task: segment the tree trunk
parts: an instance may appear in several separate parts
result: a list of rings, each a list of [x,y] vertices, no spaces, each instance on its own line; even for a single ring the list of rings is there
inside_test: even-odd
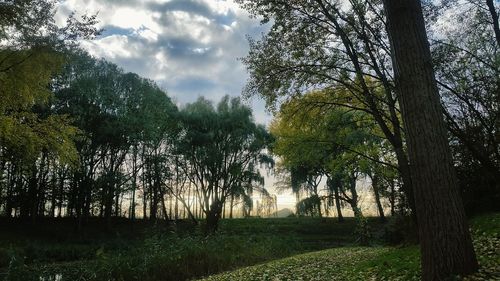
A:
[[[167,221],[169,221],[172,216],[171,207],[172,204],[170,204],[170,211],[168,214],[165,202],[165,199],[162,193],[160,204],[161,202],[162,211],[164,215],[163,219]]]
[[[359,213],[362,217],[362,213],[360,208],[358,208],[358,196],[356,188],[356,183],[357,177],[354,175],[353,175],[348,179],[349,190],[351,194],[351,198],[347,201],[350,205],[355,217],[358,217]]]
[[[174,215],[176,222],[179,218],[179,212],[178,203],[178,199],[177,197],[173,198],[175,199],[174,214]]]
[[[184,198],[179,198],[178,200],[183,204],[184,208],[187,212],[188,214],[188,218],[191,219],[194,224],[198,224],[198,222],[196,218],[191,210],[190,206],[187,203]]]
[[[334,191],[335,195],[335,203],[337,211],[338,218],[338,222],[344,222],[344,218],[342,214],[340,200],[338,188],[337,187]]]
[[[137,157],[138,151],[137,144],[135,144],[133,149],[132,170],[133,174],[132,175],[132,192],[130,209],[129,216],[131,220],[135,220],[136,207],[135,196],[136,198],[137,180]]]
[[[396,199],[395,192],[395,185],[394,180],[391,180],[390,183],[390,196],[389,201],[390,199],[390,204],[391,216],[395,216],[395,203]]]
[[[400,205],[406,207],[406,206],[410,209],[411,213],[411,218],[415,224],[418,224],[416,212],[414,189],[413,183],[411,175],[410,166],[406,154],[402,147],[395,147],[396,156],[398,163],[398,167],[402,183],[401,188],[403,194],[402,198],[407,200],[401,200]]]
[[[320,197],[317,191],[317,185],[316,185],[313,191],[314,193],[314,195],[318,200],[316,204],[316,207],[318,212],[318,216],[321,218],[322,218],[321,201]]]
[[[494,33],[495,35],[495,37],[498,47],[500,47],[500,33],[499,16],[496,10],[493,0],[486,0],[486,3],[492,19]]]
[[[379,183],[380,183],[379,180],[378,176],[375,173],[372,177],[372,189],[373,187],[374,196],[379,216],[381,222],[385,222],[386,220],[384,213],[384,211],[380,200]]]
[[[344,220],[341,209],[341,204],[339,190],[341,182],[339,178],[335,176],[333,177],[328,179],[327,183],[330,185],[330,189],[333,190],[336,209],[337,210],[338,222],[343,222]]]
[[[219,218],[219,214],[217,214],[215,210],[210,210],[210,211],[206,213],[206,221],[205,232],[207,235],[210,234],[214,233],[217,231]]]
[[[5,206],[4,215],[10,218],[12,217],[13,203],[14,198],[13,198],[15,179],[15,174],[16,168],[17,166],[13,163],[9,169],[8,167],[8,171],[6,185],[6,193]]]
[[[453,168],[451,154],[448,144],[446,128],[441,111],[441,107],[432,65],[429,44],[427,40],[422,11],[419,0],[384,0],[393,57],[396,86],[406,131],[410,164],[412,168],[412,183],[415,199],[421,250],[422,274],[423,280],[443,280],[454,274],[466,275],[475,272],[478,267],[455,175]]]
[[[222,209],[222,218],[225,219],[226,217],[226,205],[224,202]]]
[[[218,228],[218,223],[220,219],[222,211],[222,206],[223,206],[222,202],[221,202],[216,199],[210,206],[209,212],[205,212],[206,216],[206,226],[205,230],[206,234],[210,234],[216,232]]]
[[[234,194],[231,194],[230,201],[230,207],[229,218],[231,219],[233,218],[233,214],[234,200]]]

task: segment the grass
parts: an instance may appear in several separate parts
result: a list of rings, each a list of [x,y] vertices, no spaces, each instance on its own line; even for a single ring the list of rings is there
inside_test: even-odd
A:
[[[257,281],[314,280],[398,280],[405,281],[420,280],[419,249],[417,245],[402,247],[343,247],[303,254],[291,257],[212,276],[202,280],[209,281],[222,281],[253,280]],[[463,278],[456,276],[453,280],[500,280],[500,214],[479,216],[471,221],[474,244],[481,268],[477,274]]]
[[[379,255],[384,253],[388,250],[382,247],[372,248],[348,247],[343,247],[303,254],[242,269],[217,275],[211,276],[203,280],[210,281],[255,280],[269,281],[284,280],[370,280],[359,272],[352,272],[353,266],[361,262],[365,259],[370,259],[375,258]],[[353,278],[355,279],[346,279],[346,277]]]
[[[153,225],[140,221],[134,223],[118,219],[110,229],[95,221],[83,232],[72,229],[73,225],[67,221],[49,221],[34,225],[23,225],[17,222],[4,224],[6,231],[0,232],[0,272],[6,280],[55,280],[59,281],[72,280],[142,280],[188,280],[210,276],[205,280],[419,280],[419,252],[417,246],[387,247],[382,238],[391,224],[382,225],[375,219],[370,219],[369,224],[372,234],[372,247],[357,247],[354,232],[357,224],[352,219],[340,224],[333,219],[288,218],[284,219],[245,219],[223,220],[218,234],[208,237],[201,235],[200,228],[181,222],[174,226],[161,224]],[[471,222],[474,235],[474,242],[481,266],[481,271],[467,280],[500,280],[500,259],[500,214],[491,214],[474,218]]]
[[[122,220],[115,221],[110,229],[98,221],[91,221],[83,231],[77,231],[70,220],[42,221],[35,225],[29,223],[9,222],[4,224],[7,231],[0,233],[0,273],[9,280],[40,280],[41,276],[49,277],[60,276],[60,280],[186,280],[298,254],[318,250],[356,244],[353,234],[356,224],[354,220],[348,220],[342,224],[338,224],[335,219],[290,218],[284,219],[255,219],[244,219],[222,220],[219,233],[209,237],[203,236],[199,228],[184,222],[180,222],[174,226],[161,224],[153,225],[140,221],[133,223]],[[373,230],[378,230],[381,226],[375,218],[370,221]]]

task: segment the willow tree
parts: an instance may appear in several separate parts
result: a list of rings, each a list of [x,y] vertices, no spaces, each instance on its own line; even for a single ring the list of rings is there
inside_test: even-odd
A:
[[[381,138],[376,136],[377,132],[374,120],[367,114],[355,112],[329,105],[331,100],[330,93],[323,91],[309,93],[301,97],[296,97],[281,105],[279,113],[272,123],[271,131],[276,140],[271,151],[282,159],[279,165],[290,173],[292,191],[297,192],[304,190],[308,192],[310,198],[300,203],[300,207],[312,207],[316,210],[320,210],[317,198],[328,199],[334,199],[340,217],[340,201],[348,203],[357,217],[363,217],[358,204],[358,195],[356,184],[358,177],[370,174],[375,174],[374,166],[393,166],[393,164],[384,162],[379,158],[373,156],[381,153],[380,142]],[[312,180],[325,175],[328,179],[327,183],[330,194],[326,196],[318,194],[318,183]]]
[[[264,152],[270,142],[270,136],[262,125],[258,125],[254,122],[251,111],[248,107],[241,104],[239,99],[226,96],[214,107],[212,103],[202,98],[196,102],[188,105],[180,112],[181,117],[181,131],[176,145],[178,154],[186,160],[180,162],[191,183],[195,186],[195,190],[201,207],[206,217],[206,232],[212,232],[217,230],[218,222],[221,217],[224,203],[235,191],[245,185],[245,190],[252,190],[254,186],[263,184],[263,178],[259,172],[259,164],[271,163],[272,159]]]

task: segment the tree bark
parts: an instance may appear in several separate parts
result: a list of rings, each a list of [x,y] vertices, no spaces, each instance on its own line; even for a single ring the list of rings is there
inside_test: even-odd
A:
[[[341,207],[341,206],[338,188],[335,188],[334,192],[335,194],[335,203],[337,211],[338,218],[338,222],[344,222],[344,218],[342,214]]]
[[[378,175],[374,174],[371,179],[372,179],[372,186],[374,194],[374,196],[379,216],[381,222],[385,222],[386,220],[381,202],[380,197],[379,185],[380,183]]]
[[[358,196],[356,188],[356,182],[357,178],[355,175],[351,175],[349,179],[348,180],[348,187],[351,194],[351,196],[348,200],[348,204],[349,203],[351,207],[355,217],[359,217],[363,216],[361,210],[358,206]],[[344,197],[348,198],[347,196]]]
[[[412,173],[412,183],[415,199],[421,248],[422,280],[442,280],[456,274],[465,275],[475,272],[478,267],[458,187],[448,143],[445,123],[442,116],[438,90],[432,66],[429,44],[427,39],[421,6],[419,0],[383,0],[386,13],[393,57],[393,64],[397,90],[406,131],[409,156]]]
[[[500,33],[499,16],[496,10],[493,0],[486,0],[486,3],[492,19],[493,28],[495,36],[496,41],[498,45],[499,48],[500,46]]]
[[[234,200],[234,194],[231,194],[230,201],[230,207],[229,218],[231,219],[233,218],[233,214]]]
[[[341,183],[340,179],[336,176],[333,176],[327,180],[327,184],[328,184],[331,190],[333,190],[334,194],[335,206],[336,206],[338,222],[343,222],[344,220],[341,209],[342,209],[341,204],[340,197],[340,193],[339,191]]]
[[[210,206],[209,210],[205,212],[206,216],[206,220],[205,233],[208,235],[216,232],[218,228],[218,223],[221,217],[223,203],[219,201],[216,199]]]
[[[390,180],[390,196],[389,201],[390,199],[390,204],[391,216],[394,217],[395,215],[395,203],[396,199],[395,192],[395,185],[394,180]]]

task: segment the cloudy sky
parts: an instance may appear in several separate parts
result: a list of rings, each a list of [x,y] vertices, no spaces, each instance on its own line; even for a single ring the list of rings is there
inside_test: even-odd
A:
[[[266,30],[267,26],[261,26],[258,19],[253,19],[232,0],[62,0],[55,18],[62,26],[68,16],[73,10],[79,14],[98,14],[99,27],[105,30],[96,40],[82,42],[81,45],[93,55],[114,62],[128,72],[134,72],[144,77],[155,80],[180,105],[195,101],[200,95],[216,102],[224,95],[239,96],[248,76],[245,67],[238,59],[245,56],[248,50],[247,35],[257,39]],[[266,113],[263,101],[255,98],[246,102],[253,108],[256,121],[267,125],[271,119],[270,114]],[[278,195],[278,208],[295,208],[295,196],[288,192]],[[274,193],[273,184],[275,180],[273,176],[267,175],[265,187]]]
[[[163,88],[180,104],[194,102],[200,95],[217,102],[224,95],[239,96],[247,78],[246,69],[238,59],[246,55],[248,48],[247,36],[258,38],[267,27],[260,25],[258,19],[251,19],[248,14],[232,1],[212,0],[63,0],[58,9],[57,18],[60,23],[74,10],[79,14],[98,14],[99,26],[105,30],[96,40],[81,43],[83,47],[96,57],[103,57],[126,70],[154,80]],[[265,112],[262,100],[255,98],[246,102],[252,106],[257,122],[267,124],[271,117]]]
[[[117,64],[125,70],[155,80],[180,105],[195,101],[200,95],[216,102],[224,95],[239,96],[248,76],[245,67],[238,59],[245,56],[248,50],[247,35],[257,39],[266,30],[266,26],[261,26],[258,19],[253,19],[233,1],[213,0],[63,0],[58,8],[56,19],[60,25],[64,24],[66,18],[73,10],[79,14],[93,14],[98,13],[99,25],[105,31],[96,40],[80,42],[82,46],[94,56],[104,58]],[[254,98],[246,102],[253,108],[256,121],[267,125],[271,119],[270,114],[266,113],[263,101]],[[296,198],[288,193],[278,195],[279,208],[294,208]],[[266,176],[265,187],[273,193],[274,176]]]

